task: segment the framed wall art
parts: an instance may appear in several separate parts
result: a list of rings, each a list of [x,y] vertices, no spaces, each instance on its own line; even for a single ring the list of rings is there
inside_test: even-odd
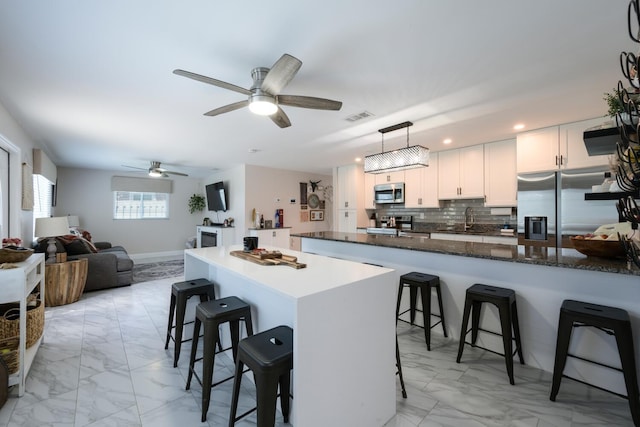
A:
[[[310,213],[310,220],[313,221],[323,221],[324,219],[324,211],[320,210],[311,210]]]

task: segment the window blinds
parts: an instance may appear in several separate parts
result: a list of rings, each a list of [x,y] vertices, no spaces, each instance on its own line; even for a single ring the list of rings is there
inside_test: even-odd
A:
[[[136,192],[159,193],[172,193],[172,180],[164,179],[154,179],[119,176],[112,176],[111,187],[111,191],[125,191]]]

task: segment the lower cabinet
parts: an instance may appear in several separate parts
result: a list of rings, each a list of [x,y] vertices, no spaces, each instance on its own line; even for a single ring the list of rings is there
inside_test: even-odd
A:
[[[291,244],[290,241],[290,228],[281,228],[277,229],[249,229],[249,235],[253,237],[258,237],[258,247],[274,247],[286,249],[290,249]]]

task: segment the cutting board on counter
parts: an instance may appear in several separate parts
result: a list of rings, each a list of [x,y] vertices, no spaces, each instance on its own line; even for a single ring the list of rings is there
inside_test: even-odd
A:
[[[305,268],[306,264],[297,262],[297,258],[293,256],[285,255],[278,252],[260,253],[245,252],[240,250],[236,251],[231,251],[230,255],[265,266],[285,265],[297,269]]]

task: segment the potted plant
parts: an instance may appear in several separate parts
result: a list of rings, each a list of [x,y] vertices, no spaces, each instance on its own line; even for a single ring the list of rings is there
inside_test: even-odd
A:
[[[605,93],[603,98],[606,102],[608,107],[607,115],[611,117],[615,117],[617,113],[624,113],[624,107],[621,101],[620,91],[618,89],[614,89],[613,93]]]
[[[203,211],[205,207],[205,200],[204,196],[197,194],[193,194],[190,198],[188,202],[188,207],[191,214],[198,212]]]

